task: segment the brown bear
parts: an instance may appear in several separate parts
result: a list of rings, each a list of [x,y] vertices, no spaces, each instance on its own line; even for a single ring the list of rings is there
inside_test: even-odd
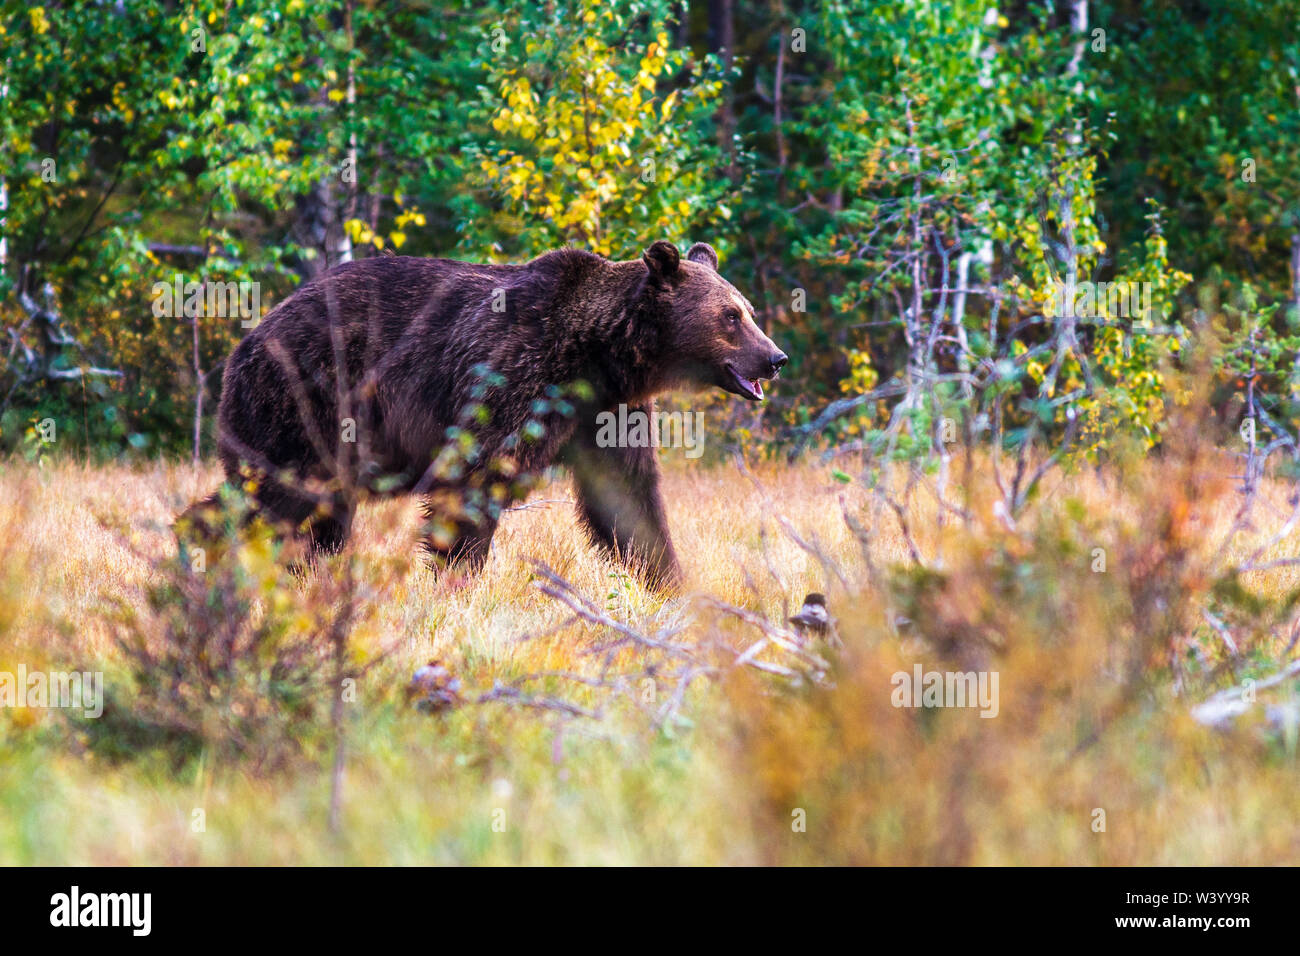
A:
[[[598,413],[623,405],[649,412],[655,395],[669,389],[717,387],[755,402],[763,398],[762,380],[775,378],[788,358],[755,324],[752,304],[717,272],[718,256],[708,243],[693,244],[683,260],[673,243],[658,240],[638,259],[617,262],[570,247],[519,265],[481,265],[441,259],[384,256],[344,263],[298,288],[246,335],[228,358],[218,416],[218,450],[230,484],[251,488],[255,513],[305,539],[312,550],[337,551],[349,533],[356,493],[425,495],[430,525],[426,542],[438,563],[461,560],[476,568],[485,558],[501,511],[528,489],[525,479],[559,463],[574,474],[579,513],[592,538],[644,573],[653,586],[676,586],[682,576],[666,525],[655,447],[601,447],[596,426]],[[190,509],[216,506],[220,492]]]

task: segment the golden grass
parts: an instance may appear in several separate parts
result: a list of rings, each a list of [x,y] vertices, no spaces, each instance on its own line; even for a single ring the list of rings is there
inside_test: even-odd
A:
[[[359,702],[348,714],[349,750],[341,828],[329,832],[329,754],[315,749],[289,771],[265,775],[205,758],[176,765],[157,753],[110,763],[51,711],[0,711],[0,863],[92,864],[957,862],[962,863],[1202,863],[1294,861],[1300,849],[1300,804],[1294,748],[1207,730],[1186,716],[1195,687],[1175,698],[1159,657],[1147,661],[1146,683],[1091,744],[1076,752],[1078,721],[1098,714],[1107,656],[1123,641],[1140,641],[1081,566],[1058,580],[1074,651],[1051,650],[1033,630],[1032,609],[1006,608],[983,574],[993,547],[1026,548],[994,519],[987,481],[972,496],[979,536],[950,521],[939,531],[933,497],[920,490],[909,504],[908,521],[926,557],[944,554],[944,619],[994,621],[1008,636],[1000,717],[983,721],[973,712],[922,715],[890,706],[889,674],[918,660],[940,663],[920,640],[889,631],[895,599],[863,587],[862,549],[840,512],[865,514],[866,490],[834,480],[830,465],[755,465],[756,484],[732,467],[668,466],[665,489],[674,536],[691,588],[777,620],[812,589],[829,593],[850,647],[837,668],[835,690],[789,690],[768,679],[746,674],[694,688],[683,711],[694,724],[654,732],[635,711],[613,710],[605,721],[568,720],[501,704],[469,705],[443,717],[420,714],[403,701],[402,688],[413,669],[434,656],[448,663],[471,693],[524,673],[592,670],[600,628],[576,624],[550,634],[568,611],[538,590],[528,558],[540,558],[619,619],[645,631],[689,618],[688,634],[713,625],[686,599],[657,597],[588,545],[575,521],[567,481],[549,482],[504,518],[483,574],[461,585],[424,570],[415,545],[416,508],[409,500],[366,507],[358,518],[353,548],[362,565],[405,554],[410,564],[355,639],[392,655],[366,677]],[[0,669],[52,667],[71,652],[83,669],[114,664],[117,657],[105,611],[108,600],[136,595],[153,574],[148,559],[175,549],[168,523],[183,506],[218,483],[211,465],[84,466],[57,462],[40,471],[13,463],[0,470],[0,527],[9,573],[2,612],[14,623],[0,652]],[[1057,515],[1073,500],[1097,530],[1097,546],[1136,555],[1153,517],[1184,495],[1173,467],[1151,461],[1127,487],[1089,471],[1050,478],[1036,514]],[[1185,536],[1197,553],[1212,550],[1231,523],[1238,498],[1222,479],[1188,504]],[[878,566],[907,565],[909,548],[888,512],[880,518],[871,553]],[[1256,529],[1232,545],[1238,559],[1285,516],[1282,488],[1269,487]],[[854,585],[847,593],[776,522],[778,514],[835,562]],[[1294,567],[1250,579],[1256,592],[1275,599],[1300,584]],[[1092,832],[1092,813],[1107,809],[1107,833]],[[791,831],[792,811],[807,812],[807,833]],[[1262,637],[1255,650],[1276,655],[1278,641]],[[130,546],[99,519],[126,527]],[[1296,554],[1292,539],[1267,557]]]

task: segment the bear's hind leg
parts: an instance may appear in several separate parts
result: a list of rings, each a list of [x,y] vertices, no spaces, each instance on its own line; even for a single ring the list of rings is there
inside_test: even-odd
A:
[[[487,469],[470,477],[465,485],[446,485],[424,495],[425,524],[424,541],[432,565],[436,570],[453,566],[470,573],[476,573],[482,568],[490,553],[491,543],[502,513],[521,495],[525,493],[530,483],[512,472],[495,469]]]
[[[425,503],[426,513],[426,529],[423,541],[431,566],[440,570],[452,567],[471,573],[479,572],[486,561],[498,521],[495,517],[484,516],[476,519],[465,517],[448,518],[444,515],[436,499],[427,498]]]
[[[337,497],[318,506],[307,520],[302,536],[307,540],[311,554],[338,554],[350,536],[353,512],[342,499]]]
[[[306,553],[304,557],[309,562],[320,554],[334,554],[340,551],[350,535],[353,511],[339,494],[317,493],[264,478],[254,494],[256,513],[275,529],[277,534],[291,538],[302,545]]]

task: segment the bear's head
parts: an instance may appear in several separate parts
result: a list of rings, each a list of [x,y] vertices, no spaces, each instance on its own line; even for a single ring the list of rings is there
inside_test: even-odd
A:
[[[646,283],[664,338],[663,345],[669,361],[666,378],[670,387],[719,388],[753,401],[763,400],[762,380],[774,379],[789,359],[755,323],[753,306],[739,291],[719,274],[717,253],[708,243],[694,243],[683,260],[676,246],[663,240],[653,243],[642,256],[648,271]]]

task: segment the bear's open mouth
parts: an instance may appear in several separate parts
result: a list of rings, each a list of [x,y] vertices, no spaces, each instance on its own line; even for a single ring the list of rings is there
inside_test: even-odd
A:
[[[763,388],[760,379],[747,379],[743,377],[728,363],[725,367],[734,380],[737,387],[736,391],[742,396],[755,401],[761,401],[764,396]]]

